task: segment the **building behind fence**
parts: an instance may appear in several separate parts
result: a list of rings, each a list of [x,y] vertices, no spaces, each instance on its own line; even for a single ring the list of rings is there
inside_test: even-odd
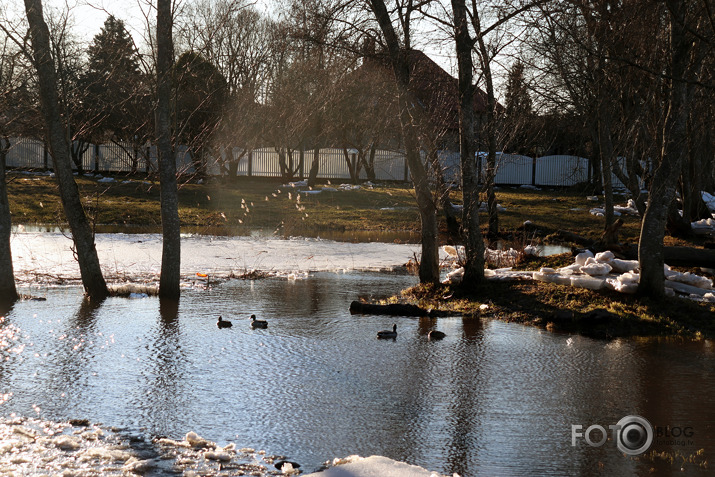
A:
[[[495,183],[501,185],[570,186],[590,180],[589,160],[578,156],[556,155],[534,158],[518,155],[498,153]],[[92,145],[82,154],[82,166],[85,171],[104,173],[131,172],[151,172],[157,170],[157,154],[155,146],[137,146],[130,143],[114,143],[102,145]],[[221,158],[206,158],[206,173],[210,175],[224,175],[228,173],[227,159],[238,161],[237,175],[251,177],[281,177],[278,152],[272,148],[262,148],[246,152],[236,146],[229,151],[221,151]],[[52,161],[49,151],[39,139],[13,138],[6,160],[7,167],[30,169],[52,169]],[[405,155],[398,151],[378,150],[375,155],[375,179],[382,181],[410,181]],[[318,179],[341,180],[351,180],[350,174],[344,151],[338,148],[324,148],[319,151]],[[459,153],[445,151],[439,154],[445,177],[448,182],[459,183],[461,170]],[[315,157],[311,149],[302,153],[296,150],[292,156],[296,179],[306,177]],[[194,166],[190,152],[182,145],[176,152],[177,170],[182,173],[193,173]],[[479,152],[477,159],[482,176],[486,175],[486,155]],[[358,155],[350,151],[347,158],[354,164]],[[615,187],[624,187],[614,174],[613,183]],[[360,174],[360,179],[368,179],[364,168]]]

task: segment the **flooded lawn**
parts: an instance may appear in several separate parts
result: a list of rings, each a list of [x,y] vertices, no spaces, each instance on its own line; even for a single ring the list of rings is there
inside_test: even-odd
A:
[[[116,462],[98,457],[81,460],[98,441],[90,437],[99,429],[104,440],[125,442],[124,452],[139,448],[141,458],[167,457],[148,474],[165,475],[191,470],[234,475],[252,471],[266,476],[275,455],[286,456],[309,472],[337,456],[379,454],[449,475],[651,475],[651,469],[681,475],[708,475],[715,453],[715,347],[711,341],[639,340],[602,341],[501,322],[457,317],[433,319],[349,315],[349,302],[361,296],[387,296],[415,283],[415,277],[369,272],[315,271],[303,279],[229,280],[205,289],[198,286],[185,288],[178,310],[161,306],[157,298],[110,298],[98,307],[87,307],[77,286],[44,286],[27,290],[47,301],[22,301],[6,312],[0,326],[0,444],[6,452],[0,462],[0,472],[49,473],[32,468],[39,461],[55,462],[62,469],[56,445],[39,446],[39,437],[70,435],[80,439],[79,448],[63,450],[74,464],[63,464],[77,474],[120,472],[127,460]],[[628,415],[642,415],[663,434],[655,436],[653,450],[675,457],[676,462],[624,456],[611,439],[598,448],[579,438],[572,447],[572,425],[608,427]],[[230,453],[230,463],[184,454],[155,442],[160,438],[181,441],[189,431],[216,443]],[[376,340],[376,331],[391,328],[397,323],[396,340]],[[100,427],[67,427],[57,424],[72,419],[85,420]],[[268,329],[251,329],[249,315],[268,320]],[[432,328],[446,332],[446,338],[433,343],[426,338]],[[233,322],[233,328],[219,329],[215,324],[219,315]],[[24,453],[16,441],[37,443]],[[36,433],[34,438],[24,437],[18,427]],[[350,268],[336,257],[335,268]],[[365,259],[361,253],[351,252],[357,261]],[[682,437],[671,436],[677,427]]]

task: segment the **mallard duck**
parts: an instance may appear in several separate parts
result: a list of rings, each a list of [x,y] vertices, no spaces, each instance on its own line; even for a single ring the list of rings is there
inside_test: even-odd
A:
[[[219,315],[217,323],[218,328],[225,328],[232,327],[232,323],[231,321],[223,320],[221,315],[220,317]]]
[[[377,338],[380,339],[393,339],[397,337],[397,330],[396,332],[397,325],[393,323],[393,328],[390,332],[390,330],[383,330],[378,332],[377,334]]]
[[[251,314],[251,327],[254,328],[267,328],[268,324],[267,321],[261,320],[257,320],[255,314]]]
[[[439,340],[443,339],[446,335],[445,333],[437,330],[431,330],[428,334],[428,339],[431,340]]]

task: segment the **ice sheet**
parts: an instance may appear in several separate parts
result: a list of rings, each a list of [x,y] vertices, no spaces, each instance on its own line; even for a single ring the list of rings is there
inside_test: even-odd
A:
[[[287,274],[299,274],[316,271],[362,271],[392,269],[401,266],[421,251],[418,244],[368,243],[350,243],[308,238],[292,238],[212,237],[193,235],[183,235],[181,248],[181,272],[183,277],[193,277],[199,273],[219,278],[249,272],[253,270]],[[71,238],[60,233],[14,233],[11,239],[14,268],[17,280],[24,282],[71,280],[79,278],[79,267],[73,253]],[[161,266],[162,239],[160,234],[96,234],[96,247],[106,280],[130,280],[151,281],[158,278]]]

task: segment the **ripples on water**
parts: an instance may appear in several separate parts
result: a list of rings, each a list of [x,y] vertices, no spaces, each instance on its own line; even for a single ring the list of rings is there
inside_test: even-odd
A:
[[[349,315],[348,303],[359,296],[390,295],[414,283],[413,277],[372,274],[342,274],[318,273],[305,280],[229,281],[206,290],[186,289],[178,310],[161,306],[156,298],[130,299],[110,298],[97,308],[83,303],[80,290],[73,287],[32,290],[47,297],[47,302],[18,302],[0,324],[0,405],[6,417],[12,414],[56,421],[79,418],[128,429],[146,436],[180,439],[190,430],[223,446],[249,447],[287,455],[310,471],[336,456],[381,454],[444,473],[466,475],[530,475],[647,474],[662,464],[620,455],[611,440],[602,447],[571,446],[571,425],[613,424],[627,414],[641,414],[655,425],[693,426],[693,446],[659,446],[655,450],[680,451],[687,456],[703,448],[710,457],[715,449],[715,356],[711,342],[681,343],[668,340],[636,340],[598,341],[574,335],[561,335],[508,323],[457,318],[427,319]],[[398,324],[397,340],[375,340],[375,332],[389,327]],[[248,326],[251,312],[270,323],[267,330],[253,330]],[[442,342],[429,342],[425,336],[434,327],[448,334]],[[234,323],[231,329],[219,330],[215,323],[219,314]],[[687,471],[707,473],[694,464]]]

